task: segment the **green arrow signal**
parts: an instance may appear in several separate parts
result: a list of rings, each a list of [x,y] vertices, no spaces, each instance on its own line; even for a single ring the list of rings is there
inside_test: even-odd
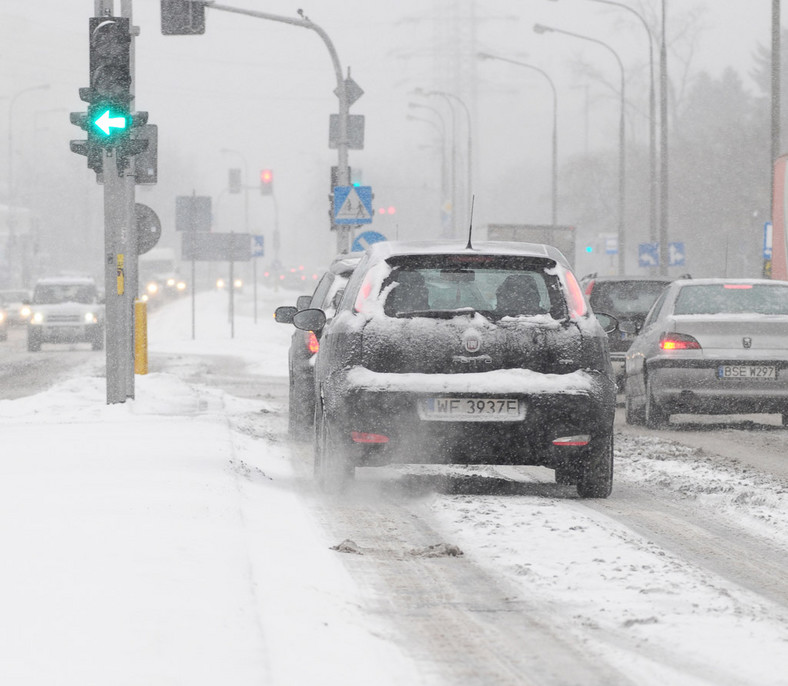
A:
[[[94,124],[109,137],[112,128],[122,129],[126,129],[126,117],[124,116],[111,117],[108,109],[99,118],[94,121]]]

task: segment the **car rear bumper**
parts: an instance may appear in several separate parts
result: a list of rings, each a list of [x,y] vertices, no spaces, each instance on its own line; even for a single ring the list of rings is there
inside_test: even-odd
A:
[[[554,446],[553,439],[581,435],[594,437],[611,432],[615,409],[615,386],[611,379],[603,375],[582,372],[571,375],[549,375],[553,390],[530,391],[526,388],[514,393],[510,388],[500,392],[488,387],[481,391],[442,391],[416,386],[409,388],[406,380],[396,378],[426,375],[375,374],[366,372],[363,384],[344,379],[344,393],[327,393],[325,403],[332,427],[357,464],[413,463],[512,464],[554,466],[585,454],[585,446]],[[514,421],[434,421],[420,418],[419,403],[426,398],[469,398],[482,396],[516,400],[524,412],[524,418]],[[429,375],[444,377],[480,377],[486,373],[470,373],[461,375]],[[578,374],[583,376],[583,384],[577,384]],[[386,442],[365,443],[372,438]],[[571,382],[560,377],[574,377]]]
[[[728,414],[758,412],[788,412],[788,361],[748,361],[744,362],[707,360],[702,362],[677,366],[662,365],[649,368],[648,372],[652,393],[657,403],[675,413],[685,412],[690,413]],[[746,379],[723,379],[718,377],[717,369],[724,364],[762,364],[776,367],[776,378],[772,380]]]

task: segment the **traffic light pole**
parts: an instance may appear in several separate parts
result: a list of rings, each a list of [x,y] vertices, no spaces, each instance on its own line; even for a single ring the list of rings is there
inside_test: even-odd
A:
[[[350,105],[341,65],[335,48],[327,34],[321,27],[314,23],[299,10],[300,19],[251,10],[236,8],[211,2],[205,6],[211,9],[244,15],[306,28],[315,31],[324,42],[330,54],[335,73],[337,84],[336,93],[339,101],[337,150],[338,154],[337,185],[342,186],[350,185],[348,152],[349,146],[348,131],[349,109]],[[337,253],[349,252],[351,228],[345,226],[337,226]]]

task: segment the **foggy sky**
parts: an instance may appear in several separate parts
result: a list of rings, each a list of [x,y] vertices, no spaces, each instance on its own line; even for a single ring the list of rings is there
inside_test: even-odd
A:
[[[205,36],[171,37],[159,33],[159,0],[135,0],[133,21],[142,31],[136,42],[136,109],[150,112],[149,122],[159,125],[159,185],[137,189],[137,200],[155,208],[165,227],[161,245],[178,245],[174,224],[174,196],[194,193],[213,196],[216,230],[244,230],[243,197],[224,194],[229,167],[248,168],[250,232],[265,234],[269,246],[275,219],[282,237],[282,259],[325,264],[333,252],[335,238],[328,230],[329,168],[338,158],[327,146],[329,114],[336,112],[335,81],[327,50],[316,34],[305,29],[209,10]],[[376,205],[395,205],[397,215],[376,220],[372,227],[392,238],[438,236],[439,140],[432,125],[407,120],[408,114],[436,119],[429,111],[408,109],[411,100],[439,109],[448,125],[451,115],[441,99],[410,96],[414,88],[453,90],[440,71],[447,47],[438,43],[454,32],[481,50],[540,66],[553,76],[560,94],[559,158],[616,145],[616,95],[599,82],[589,84],[590,106],[585,118],[585,89],[574,68],[579,60],[591,64],[607,82],[617,83],[617,67],[609,55],[593,45],[556,35],[536,36],[531,25],[538,22],[599,38],[614,47],[624,59],[629,95],[646,107],[646,50],[643,29],[629,13],[586,0],[492,0],[475,3],[476,28],[470,38],[462,32],[470,27],[452,23],[471,3],[440,0],[374,3],[357,0],[323,0],[311,6],[277,0],[227,0],[225,4],[294,17],[299,6],[332,37],[341,62],[366,93],[350,110],[366,117],[365,150],[350,152],[350,166],[362,170],[364,183],[373,186]],[[1,0],[0,5],[0,99],[0,129],[8,136],[8,97],[34,85],[51,84],[50,90],[26,94],[15,100],[13,130],[17,194],[42,210],[46,223],[62,240],[51,247],[60,255],[77,247],[83,257],[99,260],[102,216],[101,191],[83,158],[70,153],[67,142],[83,133],[68,123],[68,111],[85,111],[76,90],[88,84],[88,17],[93,14],[93,0]],[[484,61],[476,65],[477,98],[473,104],[475,222],[549,222],[550,95],[543,83],[512,66]],[[709,70],[715,75],[732,63],[747,81],[757,42],[769,46],[771,2],[668,0],[670,30],[682,31],[681,16],[707,6],[689,71]],[[260,168],[274,169],[276,205],[256,192]],[[658,13],[657,0],[629,3],[648,17]],[[646,137],[646,121],[632,116],[630,136]],[[0,146],[0,170],[7,167],[6,145]],[[465,141],[458,116],[462,148],[457,153],[463,164]],[[6,173],[1,172],[0,193],[5,199]]]

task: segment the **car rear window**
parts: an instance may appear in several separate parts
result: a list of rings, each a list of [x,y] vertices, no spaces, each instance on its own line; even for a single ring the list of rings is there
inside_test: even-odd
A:
[[[674,308],[674,314],[737,314],[750,313],[770,315],[788,315],[788,287],[782,285],[729,283],[731,284],[716,284],[690,285],[682,287],[678,294]]]
[[[645,315],[664,289],[667,283],[655,281],[636,281],[619,281],[597,282],[591,292],[589,299],[593,311],[611,314],[618,317],[629,315]]]
[[[391,262],[392,271],[383,283],[381,293],[385,295],[384,312],[389,316],[398,317],[445,312],[469,308],[493,318],[552,314],[557,317],[565,316],[566,309],[558,277],[551,271],[555,266],[554,261],[502,256],[470,256],[444,255],[401,258]]]

